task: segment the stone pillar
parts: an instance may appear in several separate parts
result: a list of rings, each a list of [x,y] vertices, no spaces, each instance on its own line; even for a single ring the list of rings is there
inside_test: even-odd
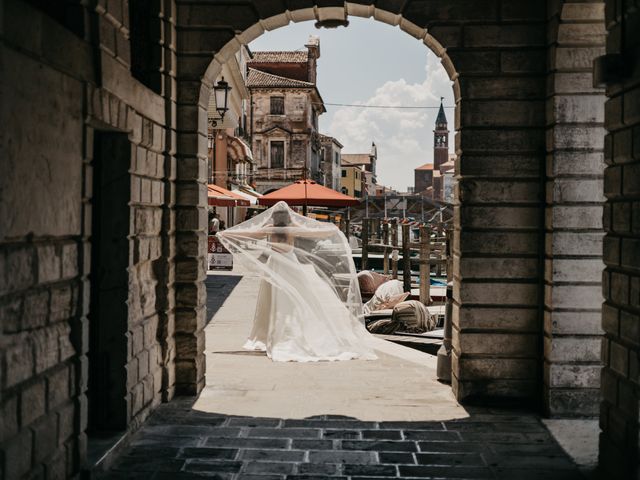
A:
[[[550,416],[597,416],[600,361],[599,349],[601,330],[600,326],[602,259],[603,149],[604,91],[593,87],[592,60],[604,52],[604,4],[565,2],[549,13],[549,61],[551,68],[548,75],[545,245],[544,336],[544,410]]]

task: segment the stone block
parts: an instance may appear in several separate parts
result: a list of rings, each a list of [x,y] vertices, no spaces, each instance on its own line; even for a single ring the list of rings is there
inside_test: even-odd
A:
[[[32,431],[29,429],[23,429],[18,436],[14,438],[9,442],[3,444],[2,452],[5,459],[12,459],[12,461],[5,462],[4,478],[11,479],[18,478],[22,478],[29,472],[33,456],[33,446]]]
[[[469,48],[485,48],[545,46],[546,29],[541,24],[527,25],[513,25],[503,24],[501,25],[471,25],[465,26],[464,37],[464,45]]]
[[[460,225],[466,228],[487,228],[498,229],[502,228],[521,229],[531,229],[538,228],[540,223],[539,209],[526,206],[521,207],[513,206],[509,207],[497,206],[472,206],[460,208]]]
[[[540,186],[539,181],[513,181],[485,179],[481,180],[466,180],[460,181],[459,198],[461,202],[476,203],[489,203],[498,202],[521,203],[529,203],[537,201],[540,195]]]
[[[5,250],[4,263],[4,272],[0,272],[5,275],[4,286],[4,292],[10,292],[25,289],[33,285],[36,281],[36,275],[33,254],[33,250],[27,246]]]
[[[40,378],[26,387],[22,390],[20,406],[21,418],[19,423],[23,426],[27,426],[39,418],[45,413],[47,406],[47,401],[46,388],[44,379]]]
[[[502,379],[529,379],[537,368],[535,359],[492,358],[479,358],[455,357],[454,363],[456,364],[454,368],[458,373],[459,380],[491,380],[499,378]]]
[[[589,337],[585,336],[575,337],[565,337],[557,336],[552,339],[546,336],[544,340],[544,350],[545,358],[550,362],[599,362],[600,356],[600,337]]]
[[[35,363],[35,372],[40,373],[52,367],[58,363],[59,356],[58,331],[56,326],[51,326],[51,327],[39,329],[33,332],[31,336],[33,343]]]
[[[612,341],[609,346],[609,367],[614,371],[624,377],[628,376],[629,362],[629,349],[623,345],[615,341]]]
[[[460,82],[461,88],[461,92],[463,99],[484,99],[491,100],[499,98],[507,98],[513,100],[521,99],[522,100],[544,99],[546,94],[546,86],[544,80],[536,78],[496,76],[494,77],[461,77]],[[457,68],[456,56],[452,52],[451,56]],[[479,55],[475,53],[472,55]]]
[[[552,188],[547,189],[552,195],[551,199],[548,194],[547,202],[555,204],[562,203],[571,203],[582,202],[589,203],[604,202],[605,200],[603,189],[603,183],[602,179],[594,179],[582,178],[578,179],[570,178],[556,178],[552,183]]]
[[[545,49],[533,50],[535,49],[528,49],[525,51],[502,51],[500,54],[500,70],[505,73],[541,73],[546,71],[547,53]]]
[[[590,389],[586,388],[574,389],[575,388],[567,389],[554,388],[546,391],[547,405],[547,411],[551,417],[560,417],[564,418],[579,417],[594,417],[598,415],[599,411],[599,393],[597,388]]]
[[[21,324],[23,329],[31,329],[44,326],[47,322],[49,314],[49,292],[46,290],[40,291],[31,292],[25,295],[23,303],[23,307],[22,320]]]
[[[556,122],[573,123],[604,123],[604,104],[602,95],[574,95],[555,95],[553,101],[553,117]]]
[[[561,19],[567,21],[602,21],[604,18],[604,10],[605,6],[604,3],[567,3],[562,6]]]
[[[570,311],[557,311],[545,311],[544,317],[545,325],[545,332],[551,335],[602,335],[602,330],[601,324],[602,318],[600,311],[578,311],[574,312]]]
[[[54,245],[42,245],[37,247],[38,271],[38,283],[44,283],[56,281],[61,277],[61,259],[59,253]]]
[[[578,149],[603,150],[604,146],[604,139],[605,131],[603,127],[594,125],[571,125],[557,124],[552,129],[547,130],[547,149]]]
[[[602,229],[602,214],[603,210],[601,206],[590,206],[565,205],[561,206],[556,206],[546,211],[546,226],[550,229]]]
[[[526,232],[498,232],[470,232],[466,235],[463,231],[460,235],[456,236],[460,244],[458,249],[461,253],[469,255],[478,254],[493,254],[497,255],[504,254],[520,254],[524,255],[531,254],[535,254],[538,250],[538,237],[534,234]],[[601,239],[597,246],[601,249]]]
[[[460,269],[459,274],[461,279],[486,278],[498,279],[535,278],[538,272],[538,263],[537,259],[521,258],[462,258],[460,261]]]
[[[563,285],[546,286],[546,293],[547,303],[555,308],[568,309],[599,309],[603,300],[600,285]]]
[[[16,337],[12,345],[5,349],[5,384],[7,388],[14,386],[26,380],[32,376],[34,368],[33,357],[33,352],[31,342],[27,341],[24,337]]]
[[[551,276],[550,280],[554,282],[600,282],[604,265],[601,259],[565,259],[554,259],[550,261],[551,272]]]
[[[463,333],[458,335],[454,335],[453,341],[453,345],[456,351],[463,352],[465,356],[470,355],[497,355],[502,356],[535,357],[537,349],[537,340],[536,335],[526,334],[516,334],[494,333],[490,334],[476,333]]]
[[[553,251],[554,255],[589,255],[598,256],[602,254],[603,248],[603,243],[604,233],[566,232],[555,232],[547,237],[546,242],[546,251],[549,252]]]
[[[47,396],[46,394],[48,409],[51,410],[55,409],[70,398],[70,371],[69,366],[64,365],[60,368],[59,368],[47,375]]]
[[[461,308],[454,302],[453,309],[453,323],[459,331],[471,330],[475,331],[484,330],[498,330],[510,332],[520,332],[535,333],[539,331],[539,324],[537,307],[521,308],[475,306],[472,308]],[[598,315],[598,325],[600,320]]]
[[[563,71],[568,71],[591,70],[594,59],[604,54],[605,50],[604,46],[599,46],[595,47],[558,47],[555,51],[555,65],[558,70]]]
[[[499,177],[525,178],[538,179],[540,172],[540,158],[535,155],[506,155],[502,154],[486,155],[471,155],[463,154],[459,159],[459,164],[460,174],[464,176]]]
[[[548,363],[545,366],[545,380],[548,386],[552,388],[586,388],[596,390],[600,387],[600,375],[601,365],[584,365]]]
[[[78,257],[78,245],[73,243],[63,245],[62,250],[62,278],[72,278],[77,276],[79,268]]]
[[[22,328],[21,323],[22,318],[23,298],[19,296],[8,296],[1,300],[0,301],[0,317],[3,321],[2,329],[5,334],[21,332]]]
[[[57,417],[54,412],[43,418],[35,424],[32,427],[34,438],[34,460],[37,462],[41,462],[56,451],[57,447]]]
[[[604,45],[606,32],[604,22],[594,22],[592,23],[562,23],[558,31],[558,42],[560,45],[583,46],[597,46]]]

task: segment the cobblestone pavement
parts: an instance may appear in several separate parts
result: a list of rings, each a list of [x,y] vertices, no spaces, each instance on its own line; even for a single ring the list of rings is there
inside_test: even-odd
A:
[[[105,478],[183,479],[204,477],[217,479],[380,479],[387,478],[542,479],[546,480],[583,478],[577,468],[558,445],[538,417],[528,412],[482,408],[464,408],[455,402],[449,387],[435,381],[435,359],[430,355],[381,341],[376,345],[379,360],[371,362],[358,361],[308,364],[275,364],[261,354],[242,352],[240,348],[252,320],[258,278],[225,273],[209,276],[208,292],[217,291],[209,306],[213,318],[207,327],[207,385],[198,399],[182,398],[160,406],[143,427],[132,437],[130,445],[115,462]]]

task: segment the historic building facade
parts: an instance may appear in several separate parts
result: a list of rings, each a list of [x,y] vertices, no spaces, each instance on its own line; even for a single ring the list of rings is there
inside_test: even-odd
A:
[[[320,135],[320,139],[322,147],[322,158],[321,167],[323,175],[323,179],[322,184],[337,191],[341,191],[341,180],[342,176],[341,165],[341,152],[343,145],[335,138],[324,135]]]
[[[453,392],[461,402],[515,401],[554,416],[600,416],[600,464],[606,478],[635,478],[638,474],[640,273],[639,243],[640,154],[636,140],[640,125],[640,82],[637,2],[410,0],[402,2],[247,1],[211,2],[34,2],[6,0],[2,3],[0,50],[3,124],[0,185],[0,306],[3,340],[0,346],[2,478],[77,477],[88,461],[87,446],[106,425],[125,435],[139,427],[159,404],[179,395],[197,395],[205,385],[204,329],[206,322],[205,256],[206,252],[207,110],[210,93],[223,65],[238,49],[266,31],[306,19],[330,25],[356,15],[386,22],[421,40],[439,56],[452,82],[456,104],[456,143],[459,190],[454,221]]]
[[[372,142],[370,153],[357,153],[349,154],[343,153],[341,156],[341,165],[344,172],[345,168],[348,171],[353,168],[362,170],[358,176],[362,179],[362,188],[361,186],[362,197],[375,195],[377,180],[376,168],[377,160],[377,148],[374,142]]]
[[[324,183],[324,173],[322,167],[322,146],[318,130],[318,117],[325,111],[324,104],[316,85],[317,61],[320,56],[320,46],[318,38],[310,37],[305,51],[275,52],[254,52],[247,64],[248,71],[247,86],[251,94],[251,134],[256,168],[254,180],[258,192],[265,193],[277,189],[305,176],[319,182]]]

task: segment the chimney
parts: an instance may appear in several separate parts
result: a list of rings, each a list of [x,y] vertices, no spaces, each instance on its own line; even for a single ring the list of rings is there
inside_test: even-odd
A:
[[[317,59],[320,58],[320,41],[318,36],[310,35],[307,43],[305,46],[308,51],[308,63],[307,67],[308,71],[308,81],[315,84],[317,77]]]

